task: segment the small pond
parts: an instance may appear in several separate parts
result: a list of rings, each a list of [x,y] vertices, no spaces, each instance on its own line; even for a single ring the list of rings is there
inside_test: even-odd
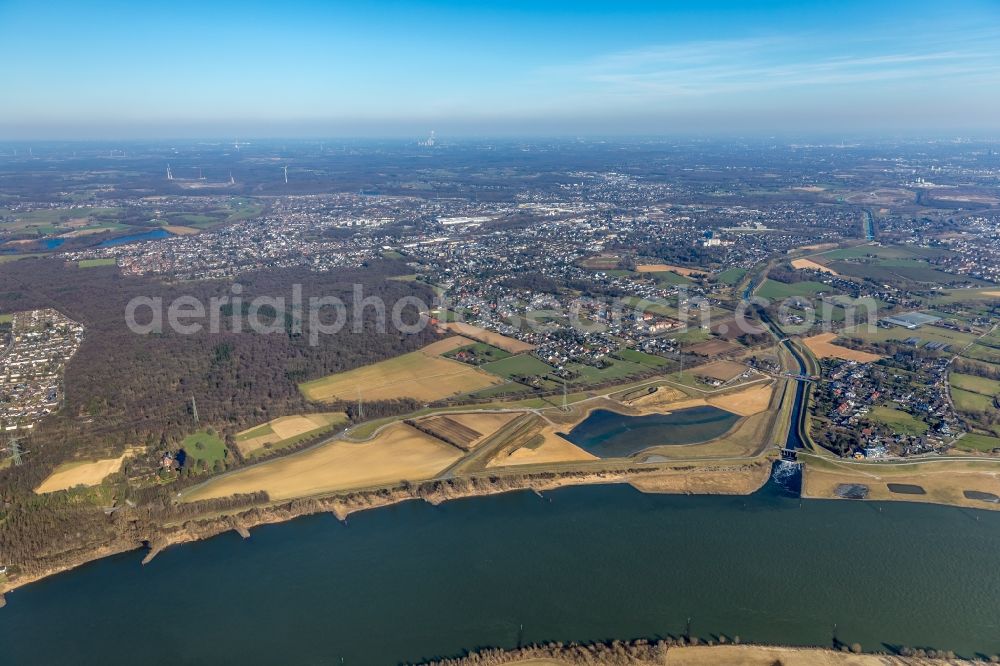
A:
[[[711,406],[700,406],[680,410],[667,414],[654,414],[642,416],[630,416],[607,410],[596,410],[564,436],[578,446],[599,457],[625,457],[654,446],[693,444],[717,438],[729,430],[739,419],[739,415]]]

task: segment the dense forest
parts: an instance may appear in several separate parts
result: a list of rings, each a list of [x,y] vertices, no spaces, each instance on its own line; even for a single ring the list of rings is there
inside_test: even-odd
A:
[[[298,382],[363,365],[415,349],[436,338],[433,329],[410,335],[397,332],[390,323],[384,332],[378,328],[375,307],[366,307],[360,320],[361,333],[356,333],[351,303],[354,284],[361,285],[364,296],[380,296],[390,308],[402,296],[415,295],[430,304],[432,293],[421,284],[385,279],[408,271],[402,262],[382,261],[363,267],[316,274],[302,269],[268,270],[241,276],[243,306],[238,313],[224,304],[220,309],[221,330],[184,335],[171,331],[164,314],[164,332],[141,335],[130,331],[125,322],[126,303],[136,296],[160,297],[165,305],[181,295],[193,296],[202,302],[233,295],[232,281],[168,283],[149,278],[123,278],[112,268],[82,269],[54,260],[25,260],[0,266],[0,312],[53,307],[87,327],[82,345],[66,368],[66,401],[62,411],[40,423],[24,447],[31,450],[31,464],[0,471],[0,492],[6,501],[30,491],[58,463],[76,457],[94,457],[120,453],[127,445],[149,445],[151,451],[171,446],[195,429],[191,407],[192,396],[196,400],[199,423],[230,432],[286,414],[314,410],[296,389]],[[246,323],[246,304],[257,295],[284,296],[290,308],[292,285],[301,284],[304,303],[312,296],[335,296],[347,303],[347,323],[338,333],[318,336],[319,345],[310,345],[308,313],[300,333],[291,326],[288,315],[262,309],[260,319],[277,321],[275,334],[248,333]],[[418,312],[404,310],[404,320],[415,321]],[[373,405],[365,411],[379,414],[381,405]]]

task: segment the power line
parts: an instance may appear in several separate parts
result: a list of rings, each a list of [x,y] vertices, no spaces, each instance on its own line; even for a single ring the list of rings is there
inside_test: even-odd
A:
[[[10,453],[10,457],[14,466],[21,466],[23,462],[22,456],[27,453],[20,448],[19,439],[11,439],[8,446]]]

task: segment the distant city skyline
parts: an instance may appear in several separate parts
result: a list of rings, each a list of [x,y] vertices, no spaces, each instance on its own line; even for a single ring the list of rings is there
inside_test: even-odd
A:
[[[312,136],[351,137],[448,136],[794,133],[1000,132],[1000,4],[990,1],[842,3],[794,2],[508,2],[490,6],[460,2],[323,3],[298,1],[195,4],[184,0],[148,7],[139,2],[45,3],[0,0],[0,92],[0,137],[6,140]]]

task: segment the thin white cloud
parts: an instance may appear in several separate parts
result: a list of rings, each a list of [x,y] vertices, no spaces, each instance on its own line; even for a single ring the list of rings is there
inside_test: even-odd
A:
[[[579,95],[613,95],[620,99],[647,100],[695,98],[746,93],[766,93],[784,89],[807,91],[811,88],[915,82],[923,82],[931,91],[937,85],[976,75],[1000,82],[1000,40],[993,30],[978,30],[957,35],[938,32],[924,38],[916,35],[898,36],[881,41],[844,39],[839,37],[807,36],[705,41],[652,46],[604,55],[577,64],[544,70],[541,78],[558,77]]]

